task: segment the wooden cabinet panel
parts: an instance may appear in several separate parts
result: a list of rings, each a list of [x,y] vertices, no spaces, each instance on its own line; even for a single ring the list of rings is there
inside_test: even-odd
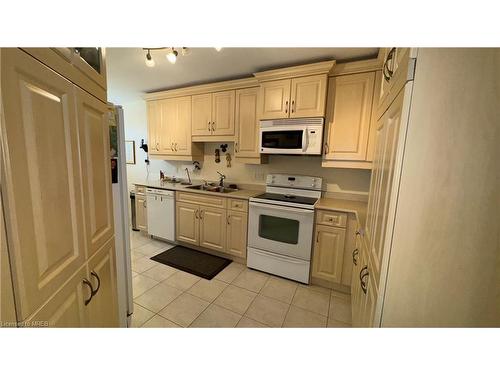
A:
[[[292,118],[305,117],[321,117],[325,115],[326,96],[327,84],[327,74],[323,75],[307,76],[305,77],[295,78],[291,80],[291,93],[290,116]]]
[[[159,101],[158,105],[160,109],[160,114],[159,116],[160,120],[157,125],[157,142],[156,147],[158,150],[157,154],[164,154],[166,155],[175,153],[174,145],[176,133],[177,110],[176,106],[175,99],[165,99]]]
[[[84,204],[86,220],[88,258],[101,247],[113,236],[114,230],[111,184],[111,177],[109,153],[109,129],[107,114],[108,110],[106,105],[81,89],[77,89],[77,105],[78,125],[80,136],[80,146],[84,192]]]
[[[345,236],[345,229],[320,225],[316,225],[315,239],[312,269],[312,276],[320,278],[331,282],[340,283],[341,281],[343,261]]]
[[[212,113],[212,94],[192,95],[192,135],[195,136],[199,135],[201,136],[206,135],[210,135],[212,131],[211,129]]]
[[[226,247],[226,210],[224,209],[201,206],[199,214],[200,220],[200,232],[199,245],[206,248],[220,251],[224,251]]]
[[[317,211],[316,223],[318,224],[331,226],[346,227],[347,219],[347,214],[341,212],[322,210]]]
[[[259,88],[249,88],[249,89],[236,90],[236,105],[235,116],[236,120],[235,129],[235,157],[259,157],[259,137],[258,98]]]
[[[146,197],[147,196],[143,195],[136,194],[135,200],[136,214],[136,223],[137,229],[141,230],[142,231],[147,231],[147,202]]]
[[[181,202],[176,202],[176,240],[196,245],[200,245],[199,232],[199,206],[194,204],[187,203]]]
[[[149,154],[160,154],[160,139],[161,121],[161,117],[162,113],[160,101],[148,101],[147,104],[148,128],[148,136]]]
[[[260,96],[259,94],[261,117],[263,119],[272,119],[287,118],[289,117],[290,103],[290,99],[291,79],[286,79],[284,80],[270,81],[261,83],[260,88]]]
[[[95,291],[99,287],[98,291],[92,298],[91,302],[87,305],[88,311],[88,326],[93,327],[118,327],[117,284],[116,276],[115,247],[114,240],[111,240],[101,248],[89,262],[88,266],[89,272],[89,280],[93,285]]]
[[[246,258],[247,248],[247,226],[248,218],[246,212],[228,211],[227,226],[227,244],[226,251],[230,254],[242,258]]]
[[[39,326],[44,327],[75,328],[87,326],[88,321],[87,310],[84,302],[91,296],[90,289],[82,283],[83,279],[87,277],[86,271],[86,267],[82,267],[69,281],[65,283],[61,290],[56,293],[41,309],[32,316],[21,323],[27,327]]]
[[[176,194],[176,200],[178,201],[195,204],[201,204],[205,206],[209,206],[222,208],[226,208],[227,202],[226,198],[220,196],[208,195],[210,194],[189,193],[181,191],[177,191]]]
[[[234,122],[235,110],[235,90],[229,90],[231,91],[216,92],[212,94],[212,115],[213,135],[234,135],[235,121]]]
[[[362,161],[366,160],[371,118],[375,78],[376,72],[370,72],[357,74],[333,77],[330,87],[331,92],[329,94],[333,99],[331,105],[333,106],[332,110],[329,114],[328,123],[329,129],[327,141],[328,145],[325,156],[326,160],[345,160]]]
[[[83,197],[76,115],[74,86],[67,80],[18,49],[3,49],[2,54],[2,92],[10,94],[3,96],[4,123],[5,137],[3,145],[9,145],[5,151],[8,156],[5,162],[5,191],[4,200],[8,232],[10,237],[9,246],[18,313],[21,319],[26,319],[80,268],[85,260],[85,250]],[[103,228],[108,224],[99,211],[99,226]],[[99,178],[104,178],[98,168]],[[107,204],[105,196],[102,203]]]
[[[229,199],[228,202],[228,209],[235,211],[248,212],[248,201],[243,199]]]
[[[175,134],[174,145],[175,154],[180,155],[191,155],[192,150],[191,135],[191,116],[192,112],[191,103],[191,97],[186,97],[175,98],[176,115],[176,122],[174,134]]]

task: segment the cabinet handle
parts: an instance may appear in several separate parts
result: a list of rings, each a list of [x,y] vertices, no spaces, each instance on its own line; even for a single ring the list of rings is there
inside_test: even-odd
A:
[[[85,300],[84,302],[85,306],[89,304],[94,295],[94,293],[92,285],[85,277],[83,280],[83,284],[88,286],[90,290],[90,295],[89,299]]]
[[[316,243],[319,243],[319,230],[316,234]]]
[[[98,275],[95,271],[92,271],[91,274],[91,276],[94,276],[97,280],[97,288],[92,292],[92,296],[93,296],[98,293],[98,292],[100,288],[100,279]]]
[[[384,80],[385,78],[386,82],[389,82],[392,77],[394,72],[389,68],[388,64],[393,58],[393,56],[396,50],[396,48],[392,47],[387,56],[385,62],[384,60],[383,70]]]
[[[208,120],[208,131],[211,131],[211,125],[210,127],[211,123],[210,120],[209,122]]]
[[[227,225],[230,225],[231,224],[230,221],[231,216],[229,215],[228,214],[227,221]]]
[[[195,218],[198,219],[199,219],[198,212],[198,208],[195,212]]]
[[[215,122],[212,122],[212,131],[215,131]]]
[[[357,248],[352,252],[352,256],[353,264],[355,265],[359,264],[357,262],[357,258],[355,257],[359,254],[359,250]]]
[[[292,100],[292,105],[291,112],[294,113],[295,109],[295,102],[296,101]]]
[[[178,144],[176,143],[175,142],[174,147],[175,151],[178,151]]]
[[[285,104],[285,113],[288,113],[288,99]]]
[[[174,151],[174,144],[172,141],[171,146],[171,151]]]
[[[360,274],[360,282],[361,288],[364,294],[368,293],[367,292],[367,287],[366,283],[363,279],[367,276],[369,275],[369,271],[366,269],[369,267],[365,266],[361,269]],[[363,272],[366,271],[366,273]]]
[[[144,200],[143,203],[143,207],[146,208],[146,200]]]
[[[324,152],[326,156],[329,152],[329,147],[328,143],[325,143],[324,148]]]
[[[159,151],[159,144],[157,141],[156,146],[156,150]]]
[[[235,153],[239,152],[238,151],[238,142],[235,142]]]
[[[205,211],[201,210],[199,212],[199,218],[203,220],[203,212]]]

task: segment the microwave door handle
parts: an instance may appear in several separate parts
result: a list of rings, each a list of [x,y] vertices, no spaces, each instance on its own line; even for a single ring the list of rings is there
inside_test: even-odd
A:
[[[304,128],[304,133],[302,143],[302,152],[306,152],[308,144],[308,129],[306,128]]]

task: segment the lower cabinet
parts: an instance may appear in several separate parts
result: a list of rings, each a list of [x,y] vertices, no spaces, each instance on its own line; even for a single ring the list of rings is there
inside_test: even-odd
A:
[[[246,258],[248,211],[248,203],[240,199],[212,198],[203,200],[208,205],[191,203],[198,201],[203,198],[207,198],[207,195],[200,195],[182,192],[177,192],[176,199],[176,240],[181,242],[224,253],[240,258]]]
[[[199,216],[200,220],[200,241],[199,246],[219,251],[225,251],[226,247],[226,211],[225,209],[200,206]]]
[[[316,225],[314,251],[312,269],[312,276],[336,283],[341,283],[341,279],[343,266],[345,236],[345,229],[323,225]]]
[[[228,211],[227,218],[227,244],[226,251],[230,254],[239,257],[246,258],[247,245],[247,240],[248,218],[246,212]]]
[[[136,228],[142,231],[147,231],[147,203],[146,196],[143,194],[136,194],[135,200],[136,218]]]

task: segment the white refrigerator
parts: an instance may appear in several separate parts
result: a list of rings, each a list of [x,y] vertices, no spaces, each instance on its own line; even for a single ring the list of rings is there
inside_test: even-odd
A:
[[[114,214],[116,263],[117,273],[118,303],[119,321],[120,327],[126,327],[130,326],[131,315],[133,311],[131,264],[129,220],[129,195],[127,183],[125,144],[124,123],[123,108],[109,103],[109,110],[110,140],[110,151],[112,174],[112,187]]]

